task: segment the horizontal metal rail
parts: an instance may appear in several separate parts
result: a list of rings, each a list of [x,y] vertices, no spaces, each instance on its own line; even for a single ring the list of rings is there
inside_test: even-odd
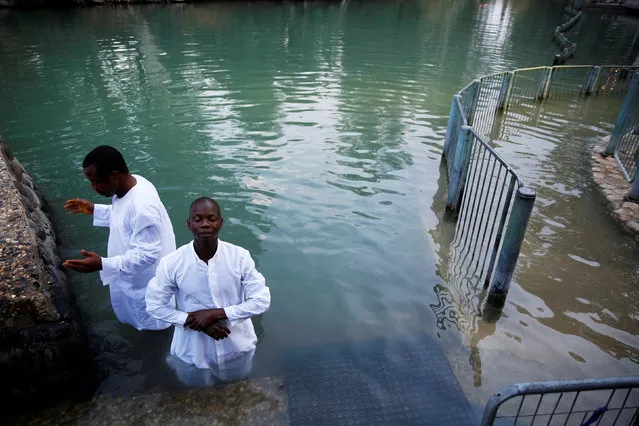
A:
[[[636,420],[637,415],[639,392],[631,392],[639,387],[639,377],[613,377],[609,378],[525,383],[506,386],[494,394],[486,404],[480,426],[488,426],[493,424],[496,419],[511,419],[515,421],[525,418],[532,424],[538,419],[543,418],[544,424],[555,424],[553,420],[559,421],[564,420],[563,424],[569,423],[575,414],[580,425],[591,419],[599,424],[605,419],[604,424],[610,424],[615,425],[621,419],[624,425],[630,424],[627,420]],[[500,409],[506,402],[518,397],[522,398],[517,405],[517,412],[513,415],[499,415]],[[530,400],[526,407],[526,397],[539,396],[539,400]],[[615,395],[618,390],[626,390],[625,395],[621,393],[617,399]],[[527,408],[530,408],[530,413],[526,414]],[[546,404],[542,403],[546,397]],[[574,392],[574,397],[569,395]]]

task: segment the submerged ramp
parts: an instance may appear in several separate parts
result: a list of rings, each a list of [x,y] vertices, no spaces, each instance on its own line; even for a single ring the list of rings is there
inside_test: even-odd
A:
[[[288,359],[285,383],[288,395],[290,421],[292,425],[402,424],[439,425],[477,425],[478,421],[437,341],[427,336],[420,336],[418,340],[378,341],[351,344],[347,347],[331,347],[313,348],[295,353]]]

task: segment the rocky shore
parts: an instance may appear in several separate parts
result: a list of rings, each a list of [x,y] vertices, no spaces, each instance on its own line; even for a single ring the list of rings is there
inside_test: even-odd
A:
[[[18,406],[37,397],[43,401],[55,400],[85,391],[93,385],[93,364],[84,333],[72,306],[65,273],[61,270],[53,224],[45,212],[46,206],[33,180],[14,156],[5,141],[0,136],[0,378],[0,397],[7,406]]]
[[[617,163],[613,156],[604,157],[602,154],[609,140],[609,136],[603,139],[601,144],[595,148],[592,156],[593,162],[592,170],[594,179],[596,183],[606,199],[608,207],[612,216],[619,222],[623,231],[639,242],[639,203],[637,203],[626,200],[625,196],[629,193],[631,185],[625,178],[621,172]]]

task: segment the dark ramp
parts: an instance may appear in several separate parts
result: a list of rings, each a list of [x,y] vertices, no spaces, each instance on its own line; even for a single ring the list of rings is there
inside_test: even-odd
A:
[[[353,343],[348,346],[315,348],[294,353],[287,360],[285,385],[287,389],[290,419],[292,425],[348,425],[352,424],[369,425],[377,424],[426,425],[477,425],[478,420],[460,387],[443,353],[434,339],[421,335],[418,339]]]

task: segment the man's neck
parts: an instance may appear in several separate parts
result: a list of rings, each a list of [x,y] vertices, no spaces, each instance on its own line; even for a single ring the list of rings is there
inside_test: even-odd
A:
[[[124,182],[121,186],[116,192],[117,197],[120,198],[124,197],[137,183],[137,181],[134,176],[129,173],[127,173],[123,178]]]
[[[194,241],[194,248],[196,253],[200,259],[207,263],[215,254],[218,248],[218,241],[217,237],[215,240],[210,242],[208,241]]]

